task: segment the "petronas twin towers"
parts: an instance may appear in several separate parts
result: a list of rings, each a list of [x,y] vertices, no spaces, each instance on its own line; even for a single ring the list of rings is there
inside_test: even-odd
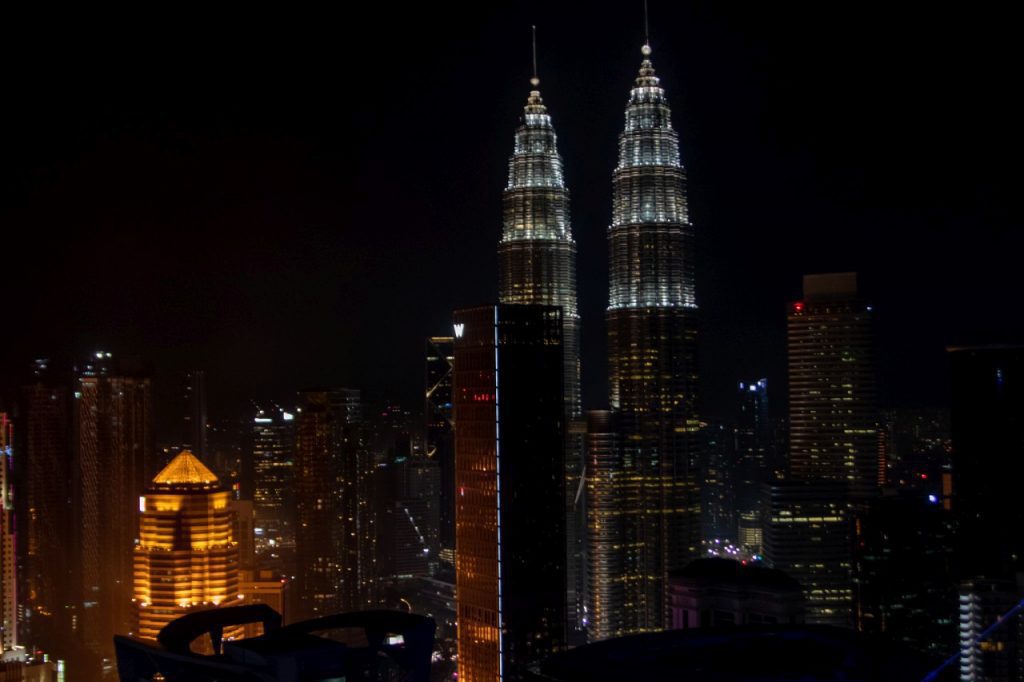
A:
[[[695,409],[697,313],[694,291],[694,238],[685,195],[686,178],[665,94],[650,60],[651,47],[644,45],[641,67],[626,108],[625,127],[619,139],[619,160],[613,174],[613,214],[609,231],[609,303],[607,308],[609,397],[613,433],[586,442],[601,442],[600,453],[585,447],[579,429],[569,429],[566,447],[567,549],[570,620],[588,628],[588,640],[661,629],[667,625],[667,577],[699,552],[699,499],[695,464],[699,428]],[[580,321],[577,305],[575,247],[569,217],[569,202],[554,130],[534,77],[509,166],[509,182],[504,194],[504,225],[499,249],[501,302],[557,305],[563,307],[564,389],[566,423],[580,423]]]

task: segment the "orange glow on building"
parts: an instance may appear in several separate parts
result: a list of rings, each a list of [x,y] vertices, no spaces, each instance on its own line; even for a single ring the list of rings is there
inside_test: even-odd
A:
[[[136,636],[154,641],[158,633],[167,623],[189,612],[239,603],[239,568],[238,545],[232,535],[233,513],[229,506],[230,493],[210,470],[188,451],[183,451],[158,474],[140,502],[140,535],[134,558],[134,600],[138,618]],[[224,639],[241,638],[241,627],[225,629]]]

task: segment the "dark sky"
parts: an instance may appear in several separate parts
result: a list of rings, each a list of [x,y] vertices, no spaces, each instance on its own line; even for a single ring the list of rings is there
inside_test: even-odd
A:
[[[78,355],[100,348],[151,360],[162,399],[175,395],[179,373],[192,366],[207,368],[214,416],[231,414],[250,397],[282,396],[313,383],[350,385],[420,407],[423,337],[448,331],[452,307],[494,300],[501,199],[513,135],[529,86],[529,25],[538,24],[542,92],[554,119],[570,189],[579,260],[586,407],[603,407],[607,229],[616,142],[642,42],[641,4],[533,3],[432,3],[410,10],[391,2],[359,7],[369,18],[276,8],[271,12],[55,15],[3,17],[0,185],[5,322],[0,368],[6,394],[34,355]],[[768,375],[779,407],[784,369],[784,303],[799,296],[801,273],[856,269],[879,312],[885,403],[937,405],[945,401],[944,344],[1024,337],[1024,245],[1019,208],[1021,143],[1020,48],[1011,17],[992,8],[884,4],[671,2],[651,0],[653,59],[671,103],[689,179],[691,212],[698,234],[707,412],[723,412],[735,381]]]

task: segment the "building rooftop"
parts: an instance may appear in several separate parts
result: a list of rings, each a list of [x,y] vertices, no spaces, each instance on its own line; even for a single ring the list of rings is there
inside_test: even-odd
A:
[[[161,486],[190,485],[215,485],[219,483],[217,476],[189,451],[185,450],[179,454],[165,467],[161,470],[153,480],[154,484]]]
[[[623,680],[644,680],[648,682],[777,682],[873,681],[877,682],[919,680],[934,666],[935,662],[902,646],[839,628],[802,626],[745,626],[724,630],[675,630],[630,636],[602,641],[555,654],[531,671],[526,679],[530,682],[619,682]]]
[[[705,558],[693,561],[680,571],[674,573],[672,577],[702,581],[712,581],[719,583],[789,592],[802,592],[798,581],[782,571],[765,567],[756,563],[744,564],[734,560],[722,558]]]

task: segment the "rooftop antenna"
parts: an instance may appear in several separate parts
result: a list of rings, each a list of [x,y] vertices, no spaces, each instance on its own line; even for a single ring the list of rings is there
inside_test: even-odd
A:
[[[646,57],[651,54],[651,50],[649,38],[648,1],[644,0],[644,44],[641,49],[642,54]]]
[[[649,29],[648,6],[648,1],[644,0],[644,44],[649,47],[650,43],[649,38]]]
[[[530,80],[531,85],[535,87],[539,86],[539,79],[537,71],[537,62],[536,39],[536,26],[532,25],[532,52],[533,76]]]

